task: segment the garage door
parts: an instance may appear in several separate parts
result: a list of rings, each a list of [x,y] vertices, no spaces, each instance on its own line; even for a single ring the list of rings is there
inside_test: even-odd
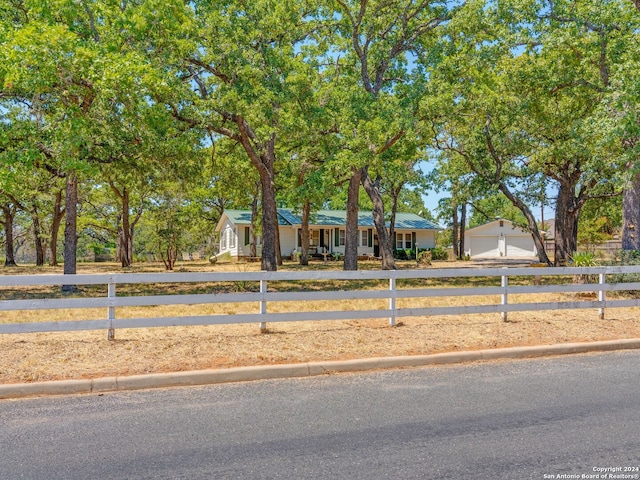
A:
[[[471,239],[470,244],[471,257],[499,257],[498,240],[497,236],[472,236]]]
[[[533,240],[530,236],[524,237],[506,236],[506,255],[510,257],[529,257],[535,255],[534,249]]]

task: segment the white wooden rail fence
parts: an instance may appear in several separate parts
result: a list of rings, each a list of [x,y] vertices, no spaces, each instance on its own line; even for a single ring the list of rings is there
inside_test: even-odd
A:
[[[509,312],[542,310],[597,309],[602,319],[606,308],[612,308],[640,306],[640,298],[606,299],[606,292],[640,290],[640,282],[613,283],[607,280],[622,274],[640,274],[640,266],[615,267],[519,268],[458,268],[382,271],[326,271],[207,273],[101,274],[0,276],[0,299],[3,289],[32,286],[91,285],[107,285],[107,296],[84,298],[53,298],[0,300],[0,334],[89,330],[107,329],[109,339],[114,339],[115,328],[141,328],[145,327],[255,323],[264,331],[267,322],[307,321],[386,318],[392,326],[401,317],[461,314],[500,313],[505,321]],[[128,296],[117,296],[117,286],[123,284],[200,283],[204,282],[260,282],[260,292]],[[191,305],[221,303],[249,303],[256,303],[256,313],[177,316],[154,318],[116,318],[117,309],[123,307],[171,305]],[[301,311],[270,314],[267,307],[272,302],[310,302],[322,300],[336,301],[352,299],[388,299],[388,309]],[[388,280],[389,289],[373,289],[279,292],[266,290],[270,281],[311,281]],[[106,308],[105,319],[20,323],[14,322],[5,323],[11,311],[66,309],[83,309],[88,308]],[[500,277],[502,286],[458,287],[397,288],[397,281],[408,279],[446,279],[471,277]],[[509,297],[516,294],[567,293],[595,292],[598,300],[585,300],[520,303],[509,303]],[[456,306],[407,307],[396,308],[396,299],[402,299],[458,296]],[[467,304],[465,296],[498,296],[502,301],[492,304]],[[534,277],[567,276],[564,284],[535,285]],[[598,279],[598,283],[572,284],[572,275],[589,275]],[[509,285],[509,277],[531,277],[531,282],[525,285]]]

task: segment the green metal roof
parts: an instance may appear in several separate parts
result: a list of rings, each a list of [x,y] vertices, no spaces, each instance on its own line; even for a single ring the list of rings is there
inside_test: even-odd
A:
[[[338,227],[346,225],[346,210],[321,210],[310,214],[310,225],[328,227]],[[423,218],[415,214],[411,213],[400,212],[396,214],[395,229],[424,230],[441,230],[438,226]],[[302,221],[300,215],[289,209],[278,209],[278,225],[301,225]],[[234,224],[251,224],[251,212],[247,210],[227,210],[224,212]],[[371,211],[360,211],[358,214],[358,225],[361,227],[374,227],[373,215]]]
[[[398,212],[396,214],[395,227],[405,229],[413,229],[436,230],[441,230],[441,228],[429,221],[415,214],[410,213]]]
[[[225,210],[224,213],[229,219],[229,220],[235,224],[251,224],[251,211],[241,210]]]
[[[225,210],[224,214],[228,217],[230,221],[237,225],[244,225],[242,224],[251,225],[251,211],[247,210]],[[278,225],[290,225],[299,224],[300,222],[299,218],[294,215],[289,211],[281,209],[278,209]]]

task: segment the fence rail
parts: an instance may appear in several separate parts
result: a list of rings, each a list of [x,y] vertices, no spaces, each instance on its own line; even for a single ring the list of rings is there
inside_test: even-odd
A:
[[[107,329],[109,340],[114,338],[116,328],[143,328],[147,327],[257,323],[263,331],[268,322],[309,321],[386,318],[394,326],[397,318],[436,315],[499,313],[505,321],[509,312],[544,310],[597,309],[602,319],[606,308],[640,307],[640,298],[606,299],[606,292],[640,291],[640,282],[618,280],[624,275],[640,275],[640,266],[617,267],[509,268],[428,269],[385,271],[328,271],[201,273],[184,273],[0,276],[0,299],[5,289],[34,286],[91,285],[106,285],[107,296],[75,298],[49,298],[0,300],[0,334],[89,330]],[[168,305],[197,305],[219,303],[256,303],[256,313],[174,316],[154,318],[116,318],[117,308]],[[118,285],[209,283],[218,282],[257,282],[261,288],[256,292],[117,296]],[[106,308],[106,318],[68,321],[18,322],[2,323],[10,314],[1,313],[31,310],[90,309]],[[387,300],[387,307],[374,309],[273,312],[268,311],[269,304],[284,302],[359,300]],[[269,291],[267,287],[275,282],[326,281],[388,281],[388,289]],[[398,281],[433,279],[447,280],[472,277],[494,277],[500,280],[500,286],[424,287],[398,286]],[[578,293],[595,292],[597,300],[579,300],[521,303],[508,303],[512,295]],[[458,296],[456,306],[407,306],[398,309],[395,300]],[[501,301],[491,304],[470,304],[465,299],[470,296],[499,297]],[[571,279],[577,275],[597,278],[598,283],[576,284]],[[509,279],[524,277],[527,284],[511,285]],[[540,284],[541,277],[557,279],[549,284]],[[558,283],[563,276],[564,283]]]

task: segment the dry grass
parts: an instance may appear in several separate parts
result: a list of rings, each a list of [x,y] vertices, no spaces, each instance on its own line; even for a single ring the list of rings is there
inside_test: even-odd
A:
[[[413,355],[472,349],[602,340],[640,337],[640,309],[609,309],[605,320],[599,320],[597,311],[591,310],[511,313],[508,322],[503,322],[499,314],[420,317],[402,319],[398,327],[392,328],[383,320],[270,323],[266,334],[260,334],[257,325],[232,325],[116,330],[116,341],[107,341],[105,331],[11,335],[0,335],[0,383],[8,383],[123,375],[241,366],[401,355]],[[212,313],[238,313],[243,305],[188,306],[190,315],[220,309]],[[99,318],[104,316],[104,312],[55,311],[55,315],[68,320],[73,316]],[[164,315],[163,306],[144,309],[130,309],[126,316]],[[196,264],[183,267],[190,270],[235,270],[246,267]],[[0,321],[15,321],[17,314],[21,321],[33,321],[23,317],[23,312],[2,312]],[[91,271],[118,271],[117,266],[91,265]],[[324,301],[311,305],[306,303],[305,308],[321,309],[330,307]],[[418,307],[417,299],[398,300],[399,308],[404,301]],[[455,303],[455,298],[442,298],[438,304]],[[19,272],[12,269],[9,273],[33,273],[33,269]],[[356,302],[352,302],[344,308],[357,308]],[[478,302],[488,302],[496,299],[482,298]],[[88,266],[82,273],[90,272]],[[279,308],[287,308],[284,302]]]

